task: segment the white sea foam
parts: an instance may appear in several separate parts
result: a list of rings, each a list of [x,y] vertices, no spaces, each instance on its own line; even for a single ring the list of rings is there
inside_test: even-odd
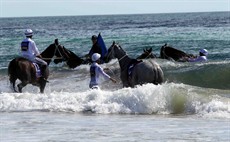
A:
[[[10,93],[2,92],[0,95],[0,111],[4,112],[25,111],[40,111],[63,112],[72,112],[76,113],[89,112],[104,114],[174,114],[180,114],[184,115],[189,114],[194,114],[201,117],[230,118],[229,103],[230,99],[216,95],[216,91],[209,90],[204,91],[203,89],[185,85],[183,84],[165,83],[165,84],[156,86],[152,84],[148,84],[134,88],[124,88],[111,91],[109,90],[87,90],[79,92],[58,91],[48,91],[44,94],[38,93],[38,90],[31,92],[21,93]]]
[[[78,113],[87,112],[106,114],[176,114],[185,115],[190,114],[203,117],[220,118],[230,118],[230,106],[229,102],[230,90],[218,90],[198,87],[182,84],[170,83],[166,83],[157,86],[152,84],[148,84],[134,88],[123,88],[119,78],[119,66],[117,60],[113,59],[110,63],[101,65],[103,67],[107,67],[111,70],[106,72],[116,79],[120,83],[114,84],[111,81],[101,80],[101,90],[89,90],[88,83],[89,85],[89,65],[82,65],[72,70],[63,68],[51,68],[50,77],[49,79],[50,83],[48,83],[45,90],[45,94],[39,94],[39,88],[29,85],[22,89],[24,93],[13,93],[9,86],[10,86],[7,75],[0,78],[0,112],[25,111],[41,111],[64,112]],[[170,61],[163,62],[162,60],[155,60],[159,63],[166,69],[171,68],[169,69],[175,68],[177,72],[178,68],[182,70],[190,68],[190,64],[175,63]],[[199,68],[199,64],[195,66]]]

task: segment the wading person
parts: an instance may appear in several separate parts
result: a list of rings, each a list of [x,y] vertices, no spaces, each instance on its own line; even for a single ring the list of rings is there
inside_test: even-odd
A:
[[[116,80],[112,78],[107,74],[105,73],[101,67],[100,65],[99,67],[100,59],[101,55],[97,53],[94,53],[91,58],[92,58],[93,63],[92,64],[90,67],[90,74],[91,78],[89,86],[92,89],[99,89],[99,77],[101,76],[108,80],[110,80],[115,83],[116,83]]]

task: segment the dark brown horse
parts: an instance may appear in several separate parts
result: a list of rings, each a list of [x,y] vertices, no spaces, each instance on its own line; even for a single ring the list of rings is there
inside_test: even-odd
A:
[[[166,43],[165,45],[161,47],[160,56],[160,58],[165,59],[167,59],[173,61],[185,62],[185,60],[184,59],[192,57],[196,57],[194,55],[190,54],[188,54],[180,50],[179,50],[167,45]]]
[[[157,58],[157,56],[152,53],[152,48],[148,48],[150,49],[143,49],[143,53],[139,56],[135,59],[146,59],[153,58]]]
[[[42,53],[42,57],[43,55],[46,56],[48,54],[53,53],[53,57],[54,56],[58,57],[54,59],[54,63],[56,64],[64,61],[66,62],[69,68],[75,68],[80,65],[82,64],[86,64],[87,62],[79,57],[71,51],[67,49],[63,46],[60,43],[59,45],[58,39],[55,39],[55,40],[54,44],[52,44],[45,50],[50,50],[55,52],[48,52],[48,51],[44,53]]]
[[[17,79],[18,79],[22,82],[17,85],[19,93],[20,92],[22,92],[22,88],[26,86],[27,84],[31,84],[39,87],[40,88],[40,92],[43,93],[46,85],[49,74],[49,72],[48,67],[45,74],[45,79],[42,79],[36,76],[36,71],[35,67],[32,62],[31,62],[26,59],[21,57],[17,57],[10,62],[8,68],[8,73],[10,82],[12,85],[15,92],[17,92],[15,88],[15,84]],[[55,56],[57,57],[55,62],[58,63],[63,61],[67,61],[67,63],[70,67],[77,66],[81,64],[82,60],[76,60],[79,58],[72,58],[71,60],[71,57],[77,57],[75,54],[70,51],[69,51],[62,46],[55,43],[53,44],[52,44],[44,50],[41,54],[41,55],[43,58],[47,63],[49,65],[53,57]]]

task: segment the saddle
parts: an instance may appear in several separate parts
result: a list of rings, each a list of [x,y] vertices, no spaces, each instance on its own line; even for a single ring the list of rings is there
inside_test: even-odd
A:
[[[34,66],[36,71],[36,77],[38,78],[42,76],[40,67],[37,63],[33,63]]]
[[[128,75],[128,79],[130,82],[131,79],[133,70],[136,65],[144,61],[140,60],[132,59],[128,66],[128,73],[127,71]]]

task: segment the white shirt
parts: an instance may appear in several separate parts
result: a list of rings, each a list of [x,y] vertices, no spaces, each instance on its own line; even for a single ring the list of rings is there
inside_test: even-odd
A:
[[[90,88],[94,87],[92,86],[97,86],[98,84],[100,75],[101,75],[106,79],[110,79],[110,76],[104,72],[102,68],[97,64],[99,63],[94,62],[93,63],[90,68],[90,73],[91,77],[90,84]]]
[[[40,54],[40,53],[37,47],[36,46],[35,42],[30,38],[27,38],[23,40],[21,44],[20,49],[21,56],[30,60],[34,60],[35,57]]]
[[[200,56],[196,58],[191,58],[187,61],[192,62],[203,62],[207,61],[207,57],[205,56]]]

